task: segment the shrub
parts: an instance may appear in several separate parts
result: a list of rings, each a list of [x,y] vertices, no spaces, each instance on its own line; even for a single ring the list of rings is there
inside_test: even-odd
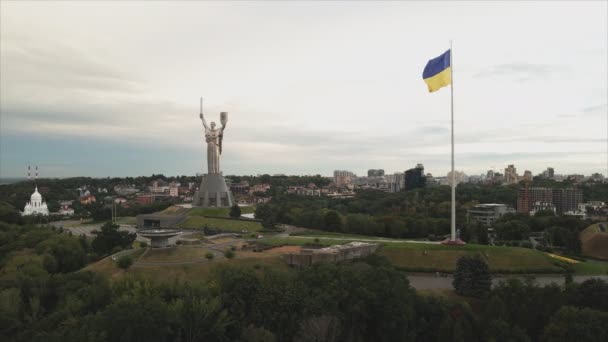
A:
[[[210,261],[214,258],[214,254],[212,252],[208,252],[205,254],[205,258],[209,260]]]
[[[521,247],[525,248],[529,248],[529,249],[533,248],[533,245],[531,241],[522,241],[520,244]]]
[[[124,270],[126,270],[131,267],[132,263],[133,265],[133,260],[130,256],[126,255],[127,256],[121,256],[117,261],[117,263],[118,267]]]
[[[182,240],[178,240],[176,243],[176,245],[182,245],[183,243],[183,241]]]
[[[235,252],[232,250],[227,250],[224,254],[224,255],[227,259],[231,259],[235,257]]]
[[[147,242],[142,242],[144,241],[140,242],[140,246],[141,248],[145,248],[149,246],[148,245]]]

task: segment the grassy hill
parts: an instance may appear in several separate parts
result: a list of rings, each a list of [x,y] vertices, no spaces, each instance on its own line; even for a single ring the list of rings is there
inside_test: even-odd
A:
[[[180,264],[134,265],[129,270],[124,271],[117,267],[115,262],[108,257],[90,265],[83,269],[106,274],[112,279],[119,279],[125,277],[141,277],[150,279],[154,281],[169,283],[175,281],[204,281],[208,279],[209,274],[218,268],[227,265],[235,265],[256,270],[267,268],[271,268],[274,270],[289,270],[289,266],[277,255],[271,256],[255,257],[251,257],[249,253],[236,252],[236,258],[229,260],[224,258],[186,264]],[[191,249],[179,248],[171,253],[171,259],[179,259],[183,260],[182,252],[188,254],[193,252]],[[153,260],[160,256],[154,251],[149,258],[147,254],[141,259]]]
[[[493,273],[559,273],[565,270],[561,267],[564,263],[549,257],[546,253],[530,249],[516,247],[490,246],[470,244],[462,246],[454,246],[408,242],[400,242],[396,239],[389,243],[388,239],[380,241],[383,246],[379,249],[378,254],[385,256],[394,264],[404,270],[415,272],[453,272],[458,258],[465,255],[480,255],[488,264]],[[300,245],[313,243],[323,245],[341,244],[353,241],[360,241],[364,239],[342,235],[338,237],[306,236],[275,238],[264,239],[262,242],[273,245]],[[368,241],[373,242],[375,238]]]
[[[587,256],[603,260],[608,260],[608,232],[606,229],[608,225],[607,223],[603,223],[603,229],[600,229],[599,224],[595,224],[588,227],[582,231],[580,236],[582,245],[582,253]]]

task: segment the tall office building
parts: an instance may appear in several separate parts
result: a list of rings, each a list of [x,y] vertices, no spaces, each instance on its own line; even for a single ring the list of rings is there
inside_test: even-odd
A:
[[[382,169],[370,169],[367,171],[368,177],[381,177],[385,175],[385,171]]]
[[[424,174],[424,166],[421,164],[417,164],[416,167],[405,171],[404,186],[405,190],[410,190],[415,188],[424,187],[426,184],[426,178]]]

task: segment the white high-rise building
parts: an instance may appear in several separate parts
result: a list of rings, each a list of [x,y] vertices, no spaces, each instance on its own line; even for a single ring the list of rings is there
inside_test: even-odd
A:
[[[36,185],[35,192],[31,196],[30,201],[26,204],[23,212],[22,213],[23,216],[33,215],[37,214],[46,216],[50,214],[49,213],[46,203],[42,201],[42,196],[38,191]]]

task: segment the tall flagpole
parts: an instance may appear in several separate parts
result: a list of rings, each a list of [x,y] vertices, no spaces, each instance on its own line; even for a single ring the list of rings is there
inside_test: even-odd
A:
[[[455,201],[456,181],[454,165],[454,90],[453,86],[454,82],[453,71],[454,67],[453,60],[453,42],[454,41],[450,40],[450,63],[451,71],[450,69],[451,77],[451,141],[451,186],[451,237],[450,241],[455,243],[456,239],[456,218]]]

